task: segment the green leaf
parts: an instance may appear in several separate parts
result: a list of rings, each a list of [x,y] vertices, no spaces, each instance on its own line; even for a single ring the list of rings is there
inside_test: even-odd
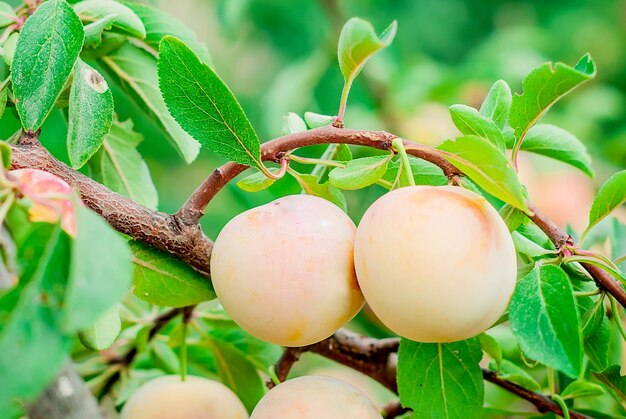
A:
[[[462,418],[480,418],[484,395],[484,387],[482,373],[479,364],[482,354],[478,340],[474,338],[467,340],[444,344],[419,343],[402,338],[398,355],[398,389],[402,405],[413,409],[413,417]]]
[[[300,132],[303,132],[307,130],[307,126],[304,120],[300,116],[293,112],[289,112],[284,116],[283,121],[283,127],[282,131],[284,135],[292,134]]]
[[[0,157],[1,161],[0,163],[4,168],[9,169],[11,166],[11,160],[12,150],[9,144],[5,142],[1,141],[3,142],[0,142]]]
[[[331,125],[335,118],[336,117],[332,116],[324,115],[312,112],[304,112],[304,119],[309,128],[313,129],[321,127]]]
[[[565,272],[559,267],[552,265],[541,265],[537,264],[533,270],[518,283],[513,295],[509,308],[511,328],[525,354],[533,359],[573,377],[579,376],[582,365],[582,338],[579,318],[570,282]]]
[[[449,140],[437,147],[446,152],[443,157],[466,174],[473,181],[487,192],[507,203],[527,213],[530,212],[526,204],[524,190],[515,171],[504,154],[492,144],[481,137],[471,135],[459,137],[455,140]]]
[[[542,386],[525,370],[512,362],[505,359],[503,359],[499,367],[498,375],[499,377],[532,391],[540,391]],[[494,367],[495,362],[490,362],[489,369],[496,370]]]
[[[18,257],[21,267],[20,284],[0,297],[0,370],[3,376],[11,378],[3,380],[0,396],[0,413],[9,411],[16,398],[34,399],[54,377],[61,366],[66,356],[66,345],[62,334],[59,329],[58,314],[62,304],[62,297],[68,269],[67,263],[69,256],[69,237],[62,232],[59,225],[38,224],[18,249]]]
[[[265,387],[253,363],[247,359],[247,354],[241,351],[231,343],[221,339],[215,335],[210,335],[206,341],[206,345],[210,348],[214,355],[218,374],[222,382],[237,394],[248,411],[252,411],[265,392]]]
[[[158,70],[161,91],[170,112],[185,130],[207,148],[220,156],[241,164],[261,167],[260,142],[253,128],[233,94],[212,69],[201,62],[192,50],[179,40],[168,35],[160,42]]]
[[[201,60],[207,63],[211,64],[211,58],[209,52],[204,44],[198,41],[197,35],[184,24],[167,13],[157,9],[138,3],[131,1],[119,1],[134,12],[142,21],[145,27],[146,35],[143,41],[154,49],[154,54],[158,50],[160,41],[167,35],[171,35],[181,40],[192,49]]]
[[[508,228],[511,232],[515,230],[521,226],[527,224],[529,221],[528,217],[521,211],[509,204],[505,204],[500,208],[499,213],[505,222]]]
[[[135,285],[134,292],[139,298],[154,304],[171,307],[181,307],[196,304],[216,298],[212,285],[209,279],[203,276],[176,257],[139,242],[130,241],[133,254],[134,270],[133,281]]]
[[[111,127],[114,113],[112,93],[103,77],[89,65],[78,59],[75,67],[69,103],[68,133],[67,140],[68,153],[72,167],[76,169],[81,167],[98,151]]]
[[[168,374],[178,374],[180,371],[180,365],[179,358],[173,350],[167,343],[157,340],[153,340],[151,343],[151,357],[155,365]]]
[[[382,155],[356,159],[349,161],[345,167],[338,167],[329,172],[329,180],[330,184],[338,188],[348,190],[355,190],[364,188],[373,184],[380,180],[387,170],[387,165],[393,155]]]
[[[626,405],[626,377],[621,375],[621,369],[620,365],[613,365],[601,372],[592,372],[593,376],[607,386],[610,392],[617,401],[623,405]]]
[[[589,217],[589,224],[586,231],[588,231],[592,228],[599,222],[611,213],[615,209],[626,202],[626,170],[614,174],[600,187],[591,207]]]
[[[556,159],[569,164],[581,170],[592,178],[594,174],[591,164],[591,158],[585,147],[577,137],[567,131],[553,125],[545,124],[538,124],[530,129],[526,135],[521,147],[524,150]]]
[[[263,190],[271,186],[275,181],[275,179],[268,178],[264,173],[258,171],[238,181],[236,184],[239,188],[247,192],[255,192]],[[270,172],[274,174],[278,173],[279,169],[269,169]]]
[[[3,115],[6,108],[6,106],[8,98],[8,88],[6,87],[0,91],[0,117],[1,119]]]
[[[126,240],[99,216],[81,205],[76,204],[77,233],[72,248],[71,267],[68,288],[64,311],[64,325],[67,330],[75,331],[91,326],[105,311],[119,302],[130,287],[132,276],[131,254]]]
[[[12,33],[2,46],[2,55],[3,59],[8,66],[11,66],[12,64],[19,35],[18,33]]]
[[[211,327],[210,335],[214,338],[220,339],[222,341],[227,342],[243,354],[246,359],[254,365],[256,369],[262,371],[267,374],[271,368],[275,365],[282,352],[282,347],[268,343],[252,336],[237,326],[233,323],[233,327],[217,327],[213,324]]]
[[[597,371],[601,371],[609,367],[609,359],[608,355],[611,342],[611,327],[610,322],[605,316],[596,330],[591,336],[585,337],[584,342],[584,353],[588,356],[593,369]]]
[[[101,59],[106,67],[126,86],[132,90],[146,107],[157,119],[169,135],[171,142],[187,163],[194,161],[199,152],[200,144],[185,132],[169,113],[159,90],[159,81],[157,71],[157,61],[151,54],[136,46],[129,44],[125,44]]]
[[[418,185],[422,185],[443,186],[448,184],[448,179],[444,174],[441,168],[430,162],[409,156],[409,160],[415,184]],[[400,160],[396,160],[391,162],[382,178],[389,186],[393,185],[397,177],[401,164]],[[403,187],[409,185],[407,176],[401,176],[401,178],[398,186]]]
[[[343,210],[347,212],[347,205],[344,194],[337,188],[331,185],[330,182],[318,183],[318,180],[316,176],[308,174],[292,174],[302,188],[305,193],[323,198],[333,203]]]
[[[486,333],[481,333],[478,337],[479,342],[482,350],[487,354],[495,361],[498,367],[502,363],[503,357],[502,349],[498,342],[491,336]]]
[[[356,17],[348,20],[343,27],[339,37],[338,46],[338,58],[340,69],[347,85],[351,84],[354,79],[360,72],[369,58],[378,51],[390,45],[394,38],[397,30],[397,22],[393,21],[382,33],[380,38],[376,33],[371,23],[365,20]]]
[[[509,120],[511,127],[515,130],[516,143],[522,141],[526,133],[556,101],[584,82],[596,76],[595,64],[589,55],[584,55],[574,68],[562,63],[546,63],[532,70],[523,80],[523,93],[514,95],[512,101]]]
[[[84,26],[85,36],[84,47],[90,47],[94,48],[98,46],[102,43],[102,35],[105,30],[109,30],[113,27],[113,22],[116,16],[115,14],[111,14],[103,17],[91,23]]]
[[[586,381],[577,380],[570,383],[561,393],[561,397],[565,400],[578,398],[599,396],[604,394],[604,389],[600,385]]]
[[[115,1],[107,0],[85,0],[75,4],[74,9],[83,21],[88,22],[94,22],[107,16],[111,15],[115,15],[113,22],[112,29],[119,33],[143,39],[146,35],[146,31],[142,21],[129,7]]]
[[[508,120],[512,99],[512,94],[510,88],[506,82],[502,80],[497,80],[492,86],[481,106],[479,112],[483,115],[489,118],[501,129],[503,128]]]
[[[485,139],[490,142],[503,152],[506,148],[506,141],[503,134],[500,129],[493,120],[479,113],[476,109],[469,106],[456,104],[449,107],[452,120],[461,133],[468,135],[476,135]]]
[[[152,180],[148,167],[136,148],[144,140],[141,135],[133,131],[133,123],[130,119],[124,122],[114,121],[110,131],[104,139],[101,149],[90,161],[90,167],[94,178],[112,190],[150,208],[156,208],[158,201],[157,192]]]
[[[540,258],[545,256],[548,254],[556,254],[553,250],[543,248],[543,247],[537,244],[520,233],[516,231],[511,234],[517,253],[525,255],[531,258]]]
[[[65,0],[51,0],[40,5],[34,14],[26,20],[18,39],[12,65],[12,76],[14,93],[17,100],[17,108],[24,130],[38,130],[54,106],[72,70],[83,44],[84,35],[83,26],[78,17]]]
[[[17,16],[15,12],[11,6],[5,2],[0,2],[0,28],[8,26],[15,23]]]
[[[94,323],[94,324],[78,332],[78,336],[81,342],[86,348],[94,350],[102,350],[107,349],[112,346],[121,330],[121,321],[118,307],[114,306],[103,313]]]

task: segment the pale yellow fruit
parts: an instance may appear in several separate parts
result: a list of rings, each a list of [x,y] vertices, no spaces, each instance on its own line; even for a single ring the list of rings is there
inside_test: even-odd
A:
[[[289,380],[280,384],[269,391],[257,405],[251,415],[251,419],[346,419],[350,418],[359,419],[382,419],[377,409],[364,393],[351,385],[335,378],[323,376],[305,376]]]
[[[248,414],[243,404],[229,388],[218,382],[199,377],[189,376],[182,383],[179,376],[163,376],[150,381],[139,387],[126,403],[121,413],[121,419],[247,419]]]
[[[383,196],[368,209],[360,223],[355,240],[355,265],[360,286],[371,309],[383,323],[398,335],[420,342],[449,342],[469,338],[487,329],[503,314],[515,286],[517,265],[515,249],[508,229],[496,210],[482,196],[458,187],[415,186],[398,189]]]
[[[354,272],[353,246],[356,227],[346,214],[333,204],[323,199],[308,195],[296,195],[285,197],[245,212],[232,219],[223,229],[216,240],[211,257],[211,274],[215,291],[226,312],[247,332],[265,341],[285,346],[302,346],[319,342],[334,333],[357,313],[364,303]]]

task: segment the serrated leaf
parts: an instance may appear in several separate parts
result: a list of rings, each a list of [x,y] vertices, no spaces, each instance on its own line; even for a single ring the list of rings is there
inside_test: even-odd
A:
[[[607,386],[613,396],[622,406],[626,406],[626,377],[621,375],[621,369],[620,365],[613,365],[601,372],[592,372],[593,376]]]
[[[192,49],[202,61],[211,64],[211,58],[208,50],[204,44],[198,41],[197,35],[183,23],[165,12],[146,5],[131,1],[119,1],[134,12],[142,21],[144,25],[146,34],[144,42],[153,48],[155,54],[163,37],[170,35],[174,36],[182,41]]]
[[[599,396],[604,394],[604,389],[600,385],[586,381],[577,380],[572,382],[561,392],[561,396],[564,400],[571,399],[576,399],[586,397],[592,397]]]
[[[66,344],[59,328],[58,314],[62,305],[62,296],[67,276],[70,238],[62,232],[59,225],[39,224],[18,248],[18,259],[21,273],[19,285],[0,297],[0,370],[3,376],[12,378],[3,382],[0,397],[0,412],[8,412],[16,398],[34,399],[54,377],[61,367],[66,355]]]
[[[12,79],[17,108],[24,130],[38,130],[54,106],[72,70],[83,44],[84,35],[83,26],[78,17],[65,0],[51,0],[40,5],[34,14],[26,20],[18,38],[12,65]]]
[[[94,178],[112,190],[150,208],[156,208],[158,201],[157,192],[152,180],[148,167],[136,148],[144,139],[141,135],[133,131],[133,123],[130,119],[124,122],[114,121],[110,131],[104,139],[102,147],[89,163]]]
[[[599,222],[611,213],[615,209],[623,204],[626,200],[626,170],[614,174],[600,187],[591,207],[589,215],[589,224],[587,228],[587,231],[594,227]]]
[[[413,409],[413,417],[462,418],[480,418],[484,395],[484,384],[479,364],[482,354],[477,338],[444,344],[419,343],[402,338],[398,355],[398,389],[402,405]]]
[[[502,349],[498,342],[491,336],[486,333],[481,333],[478,337],[479,342],[482,350],[492,358],[496,363],[498,367],[502,363],[503,357]]]
[[[545,124],[539,124],[529,129],[521,146],[521,149],[527,151],[553,158],[562,161],[579,169],[591,177],[595,174],[591,166],[591,158],[585,147],[579,139],[567,131],[553,125]]]
[[[356,159],[349,161],[345,167],[339,167],[335,168],[329,172],[329,180],[330,184],[338,188],[346,190],[355,190],[364,188],[373,184],[380,180],[387,170],[387,165],[391,156],[383,155],[381,156],[375,156]]]
[[[487,192],[507,203],[527,213],[531,212],[526,205],[524,190],[515,171],[504,154],[495,146],[481,137],[471,135],[459,137],[454,140],[449,140],[437,147],[446,152],[443,157],[467,175],[473,181]]]
[[[449,107],[452,120],[461,133],[468,135],[476,135],[482,137],[490,142],[503,152],[506,147],[506,141],[503,134],[500,129],[493,120],[479,113],[479,111],[469,106],[457,104]]]
[[[508,229],[512,232],[521,226],[529,222],[528,218],[523,212],[509,204],[504,204],[499,211],[500,216],[502,217],[506,224]]]
[[[283,121],[283,127],[282,131],[284,135],[292,134],[300,132],[303,132],[307,130],[307,126],[304,120],[300,116],[293,112],[289,112],[284,116]]]
[[[115,1],[107,0],[86,0],[76,3],[74,6],[75,11],[84,22],[94,22],[107,16],[111,15],[115,15],[113,22],[112,29],[122,34],[144,39],[146,35],[146,31],[142,21],[129,7]]]
[[[94,350],[102,350],[107,349],[112,346],[121,330],[121,321],[118,307],[114,306],[104,312],[94,323],[94,324],[78,332],[78,336],[81,342],[86,348]]]
[[[408,156],[415,185],[422,185],[443,186],[448,184],[448,179],[444,174],[441,168],[430,162],[410,156]],[[392,186],[396,180],[401,164],[402,163],[398,160],[391,162],[382,178],[389,186]],[[400,181],[398,186],[403,187],[409,185],[407,176],[401,175]]]
[[[69,102],[69,111],[67,144],[69,157],[73,168],[77,169],[81,167],[98,151],[111,127],[113,120],[113,97],[107,83],[99,73],[83,61],[78,59],[75,66]]]
[[[12,33],[2,46],[2,56],[5,63],[10,67],[12,64],[19,35],[18,33]]]
[[[562,63],[546,63],[532,70],[523,80],[523,93],[514,95],[511,106],[509,121],[511,126],[515,130],[516,143],[520,142],[524,137],[526,133],[556,101],[584,82],[593,78],[596,73],[595,64],[589,55],[584,55],[573,68]]]
[[[130,245],[133,253],[134,272],[133,277],[135,295],[144,300],[157,305],[172,307],[182,307],[196,304],[216,298],[212,285],[209,279],[203,276],[183,262],[172,255],[150,247],[140,242],[132,241]]]
[[[223,383],[236,393],[246,407],[248,411],[252,411],[265,392],[265,388],[261,379],[253,363],[248,360],[246,354],[242,352],[232,344],[215,335],[210,335],[206,341],[206,345],[213,352],[216,363],[217,372]]]
[[[479,112],[483,115],[489,118],[501,129],[503,128],[508,120],[510,108],[512,100],[512,94],[510,88],[506,82],[502,80],[498,80],[493,84],[481,106]]]
[[[347,205],[344,194],[337,188],[331,185],[329,182],[319,183],[316,176],[308,174],[293,174],[294,178],[298,181],[304,192],[310,195],[314,195],[326,199],[341,208],[342,210],[347,211]]]
[[[329,125],[334,121],[335,117],[316,113],[312,112],[304,112],[304,119],[309,128],[313,129],[318,128]]]
[[[275,179],[268,178],[264,173],[258,171],[238,181],[236,184],[239,188],[247,192],[255,192],[263,190],[271,186],[275,181]],[[279,169],[269,169],[271,173],[277,174]]]
[[[0,2],[0,28],[8,26],[16,22],[17,16],[15,12],[11,6],[5,2]]]
[[[103,17],[95,21],[84,26],[85,36],[84,43],[84,47],[91,47],[93,48],[99,46],[102,42],[102,36],[103,32],[112,28],[113,24],[116,14],[111,14]]]
[[[397,22],[394,21],[378,36],[370,22],[356,17],[348,20],[341,30],[338,43],[338,59],[341,72],[347,84],[351,84],[352,81],[360,72],[369,58],[378,51],[390,45],[394,38],[397,30]]]
[[[608,355],[611,342],[611,326],[609,320],[604,316],[599,326],[591,336],[585,337],[584,342],[584,353],[588,356],[593,369],[597,371],[601,371],[609,367],[609,360]]]
[[[76,204],[77,233],[72,246],[71,266],[67,293],[64,310],[64,326],[66,330],[74,331],[89,327],[108,309],[119,302],[130,287],[132,275],[131,255],[126,240],[120,235],[105,221],[99,216],[81,205]]]
[[[582,366],[582,338],[579,318],[570,282],[565,272],[557,266],[537,264],[535,268],[518,283],[514,292],[509,308],[509,317],[511,328],[519,343],[522,350],[531,358],[575,378],[579,376]]]
[[[159,84],[164,99],[171,114],[189,134],[210,150],[220,156],[238,163],[253,166],[261,166],[260,143],[256,133],[233,94],[212,69],[207,65],[201,62],[194,52],[181,41],[171,36],[163,37],[160,45],[158,66]]]
[[[106,66],[120,81],[134,92],[139,99],[158,120],[169,135],[168,137],[187,163],[194,161],[199,152],[200,144],[184,131],[169,113],[158,87],[159,83],[157,71],[157,61],[152,55],[140,48],[130,44],[124,45],[100,59]]]

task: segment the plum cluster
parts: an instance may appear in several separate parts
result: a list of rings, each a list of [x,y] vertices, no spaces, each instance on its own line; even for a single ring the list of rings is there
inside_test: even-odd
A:
[[[225,310],[242,328],[260,339],[283,346],[306,346],[327,338],[355,316],[366,301],[379,320],[397,335],[419,342],[449,342],[470,338],[489,328],[504,312],[515,286],[517,268],[515,248],[506,225],[498,213],[484,198],[473,192],[457,187],[412,186],[395,190],[382,196],[367,210],[357,228],[348,216],[329,201],[310,195],[287,196],[240,214],[226,225],[216,240],[211,259],[211,274],[216,293]]]

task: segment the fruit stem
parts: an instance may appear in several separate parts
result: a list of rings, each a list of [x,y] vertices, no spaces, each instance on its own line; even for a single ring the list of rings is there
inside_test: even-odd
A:
[[[188,321],[187,317],[183,312],[182,321],[182,337],[180,357],[180,374],[181,380],[183,383],[186,379],[187,365],[187,348],[188,326]]]
[[[626,341],[626,330],[624,327],[615,298],[611,295],[609,295],[610,303],[614,321],[623,339]]]
[[[401,166],[400,170],[406,171],[407,179],[408,177],[408,182],[410,186],[415,186],[415,183],[409,159],[404,146],[402,139],[396,137],[392,142],[393,147],[400,157],[401,161]]]
[[[318,158],[309,158],[292,155],[290,157],[292,161],[304,164],[313,164],[322,166],[345,167],[345,164],[338,161],[333,160],[329,160],[321,158],[317,159]]]
[[[289,157],[284,157],[280,159],[281,167],[276,174],[272,173],[266,166],[261,163],[259,166],[260,171],[267,177],[270,179],[275,180],[281,179],[285,174],[287,170],[289,163]]]

